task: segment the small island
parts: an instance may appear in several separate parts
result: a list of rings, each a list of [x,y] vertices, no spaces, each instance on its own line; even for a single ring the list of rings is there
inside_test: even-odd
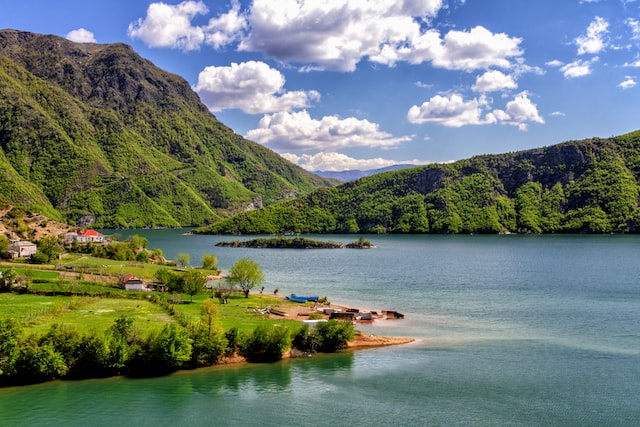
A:
[[[279,237],[259,238],[241,241],[240,240],[228,241],[223,241],[216,244],[216,246],[221,247],[263,248],[292,249],[340,249],[344,248],[357,249],[367,249],[375,247],[370,241],[361,237],[357,240],[347,244],[331,241],[324,241],[296,236],[291,238],[284,236]]]

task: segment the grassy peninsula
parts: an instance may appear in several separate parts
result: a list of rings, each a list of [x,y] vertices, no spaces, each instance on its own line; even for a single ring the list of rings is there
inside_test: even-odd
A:
[[[146,250],[146,239],[134,236],[126,241],[99,245],[74,245],[48,259],[0,261],[0,386],[40,382],[60,378],[87,378],[117,375],[140,376],[162,375],[173,371],[238,361],[269,362],[293,355],[309,355],[316,352],[334,352],[346,348],[358,334],[352,323],[334,320],[319,323],[312,329],[299,321],[304,318],[316,319],[328,317],[316,312],[313,302],[302,304],[288,301],[277,294],[278,290],[264,292],[260,267],[246,259],[239,260],[231,269],[228,277],[222,278],[214,255],[204,255],[201,267],[189,267],[164,259],[160,250]],[[407,341],[369,340],[360,337],[351,344],[354,348],[395,344]],[[145,290],[127,290],[126,282],[146,286]],[[181,254],[178,263],[189,263],[188,255]],[[253,264],[253,271],[244,267]]]

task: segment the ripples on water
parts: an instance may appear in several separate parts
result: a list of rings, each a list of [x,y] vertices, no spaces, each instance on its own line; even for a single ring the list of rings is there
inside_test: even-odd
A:
[[[376,250],[315,250],[303,251],[218,248],[213,245],[224,238],[213,236],[184,236],[175,230],[139,231],[149,239],[151,248],[160,247],[170,259],[187,251],[196,265],[204,253],[216,253],[221,267],[226,270],[239,258],[247,256],[261,264],[266,276],[265,292],[328,295],[333,302],[375,309],[394,309],[407,314],[404,321],[382,321],[360,328],[369,333],[418,337],[418,341],[410,345],[281,362],[276,364],[218,368],[181,373],[168,377],[141,380],[115,379],[52,383],[0,391],[0,425],[10,425],[314,425],[638,425],[640,418],[640,330],[639,244],[636,236],[372,236]],[[351,236],[322,236],[327,239],[348,242]]]

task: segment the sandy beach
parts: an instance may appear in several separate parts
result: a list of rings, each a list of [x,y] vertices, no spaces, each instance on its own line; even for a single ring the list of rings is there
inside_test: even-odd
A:
[[[309,318],[310,314],[314,313],[318,313],[318,308],[329,308],[337,310],[346,311],[348,307],[332,304],[315,304],[309,303],[297,305],[284,304],[284,297],[282,297],[283,303],[273,307],[284,314],[284,316],[272,313],[268,316],[273,319],[280,319],[284,318],[302,321]],[[358,332],[351,341],[349,341],[347,350],[353,350],[407,344],[415,341],[415,338],[403,337],[392,337],[369,334]],[[365,321],[361,323],[384,322],[393,322],[402,320],[387,320],[382,318],[378,318],[371,321]],[[322,319],[329,319],[329,315],[325,314]],[[358,322],[356,322],[356,330]]]

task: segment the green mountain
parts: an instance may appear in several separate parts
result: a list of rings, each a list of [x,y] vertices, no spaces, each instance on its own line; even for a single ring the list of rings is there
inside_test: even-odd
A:
[[[640,131],[617,137],[566,142],[555,146],[501,155],[485,155],[449,164],[437,164],[376,175],[331,188],[324,188],[295,200],[284,201],[261,210],[243,213],[199,230],[203,233],[386,233],[471,233],[640,232],[640,212],[638,208],[640,168]]]
[[[0,205],[17,205],[53,218],[98,227],[188,226],[207,224],[254,206],[268,205],[280,199],[308,193],[328,182],[292,164],[271,151],[236,134],[212,115],[184,79],[161,70],[123,44],[78,44],[59,37],[3,29],[0,33]]]

